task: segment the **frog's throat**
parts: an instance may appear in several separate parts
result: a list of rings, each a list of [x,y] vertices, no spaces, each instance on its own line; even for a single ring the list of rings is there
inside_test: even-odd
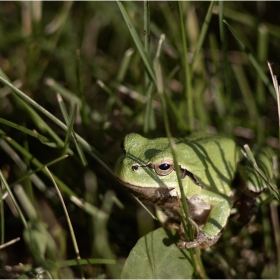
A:
[[[121,183],[127,187],[134,196],[135,196],[144,203],[153,204],[159,206],[164,205],[166,208],[167,204],[172,204],[170,205],[171,207],[174,203],[178,204],[178,197],[170,194],[171,191],[174,190],[174,187],[170,188],[166,187],[146,187],[136,186],[129,183],[123,181],[119,179]]]

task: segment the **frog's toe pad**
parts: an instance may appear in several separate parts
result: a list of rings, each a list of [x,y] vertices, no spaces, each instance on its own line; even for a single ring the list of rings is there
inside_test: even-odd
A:
[[[199,233],[197,237],[198,238],[193,241],[189,241],[189,242],[181,240],[177,245],[180,249],[186,249],[198,247],[201,248],[207,248],[215,244],[218,240],[221,235],[221,233],[220,233],[216,236],[212,237],[208,237],[203,231],[199,231]]]

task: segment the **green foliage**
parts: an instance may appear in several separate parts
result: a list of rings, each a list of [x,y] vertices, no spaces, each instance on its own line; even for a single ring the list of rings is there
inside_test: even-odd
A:
[[[217,278],[280,278],[279,205],[270,195],[257,205],[259,210],[254,220],[239,232],[230,221],[218,243],[206,251],[191,250],[182,252],[174,244],[167,246],[162,240],[174,241],[163,229],[152,231],[159,226],[115,179],[112,168],[121,151],[120,143],[128,132],[137,132],[148,137],[166,136],[184,136],[193,131],[225,134],[234,137],[239,145],[269,145],[279,154],[279,128],[277,82],[276,78],[271,79],[267,64],[270,60],[275,75],[279,77],[279,41],[278,2],[136,2],[56,2],[0,2],[0,163],[2,188],[0,188],[0,274],[2,278],[23,278],[46,277],[61,278],[100,278],[141,277],[136,271],[152,272],[151,268],[157,268],[159,273],[146,275],[150,278],[210,277]],[[150,263],[146,257],[152,255],[153,259]],[[61,192],[66,210],[58,193]],[[246,148],[250,161],[255,164]],[[139,255],[144,248],[143,259]],[[14,240],[8,247],[4,244]]]

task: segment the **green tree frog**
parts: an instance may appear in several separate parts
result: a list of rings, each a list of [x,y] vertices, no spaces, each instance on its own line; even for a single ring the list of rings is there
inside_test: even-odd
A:
[[[190,248],[195,247],[206,248],[214,244],[219,238],[227,222],[235,197],[242,198],[243,202],[238,203],[242,213],[241,220],[249,220],[245,217],[250,211],[257,195],[263,190],[264,184],[259,179],[252,167],[240,168],[241,152],[233,140],[226,137],[201,134],[194,134],[185,138],[174,138],[177,158],[180,169],[180,174],[190,214],[190,220],[195,226],[196,232],[194,241],[185,241],[182,226],[179,221],[177,227],[182,239],[177,246],[181,248]],[[138,134],[133,133],[126,136],[123,143],[124,154],[119,157],[115,166],[115,173],[118,179],[139,199],[144,203],[152,204],[161,208],[174,220],[181,221],[179,213],[179,201],[181,196],[168,138],[147,139]],[[264,154],[266,158],[271,156],[271,150],[258,152],[260,157]],[[272,177],[271,169],[265,169],[266,175]],[[237,183],[242,186],[237,191],[233,191]],[[260,184],[262,189],[256,189],[254,184]],[[248,185],[243,177],[250,179]]]

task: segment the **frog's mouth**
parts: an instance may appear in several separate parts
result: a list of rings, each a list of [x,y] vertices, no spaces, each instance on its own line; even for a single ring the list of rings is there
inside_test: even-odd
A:
[[[141,201],[144,203],[153,204],[159,206],[163,205],[166,207],[169,203],[171,207],[174,203],[178,203],[178,196],[171,195],[170,192],[176,188],[172,187],[171,188],[165,187],[142,187],[133,185],[129,183],[123,181],[118,178],[119,181],[124,185],[129,188],[129,191]]]

